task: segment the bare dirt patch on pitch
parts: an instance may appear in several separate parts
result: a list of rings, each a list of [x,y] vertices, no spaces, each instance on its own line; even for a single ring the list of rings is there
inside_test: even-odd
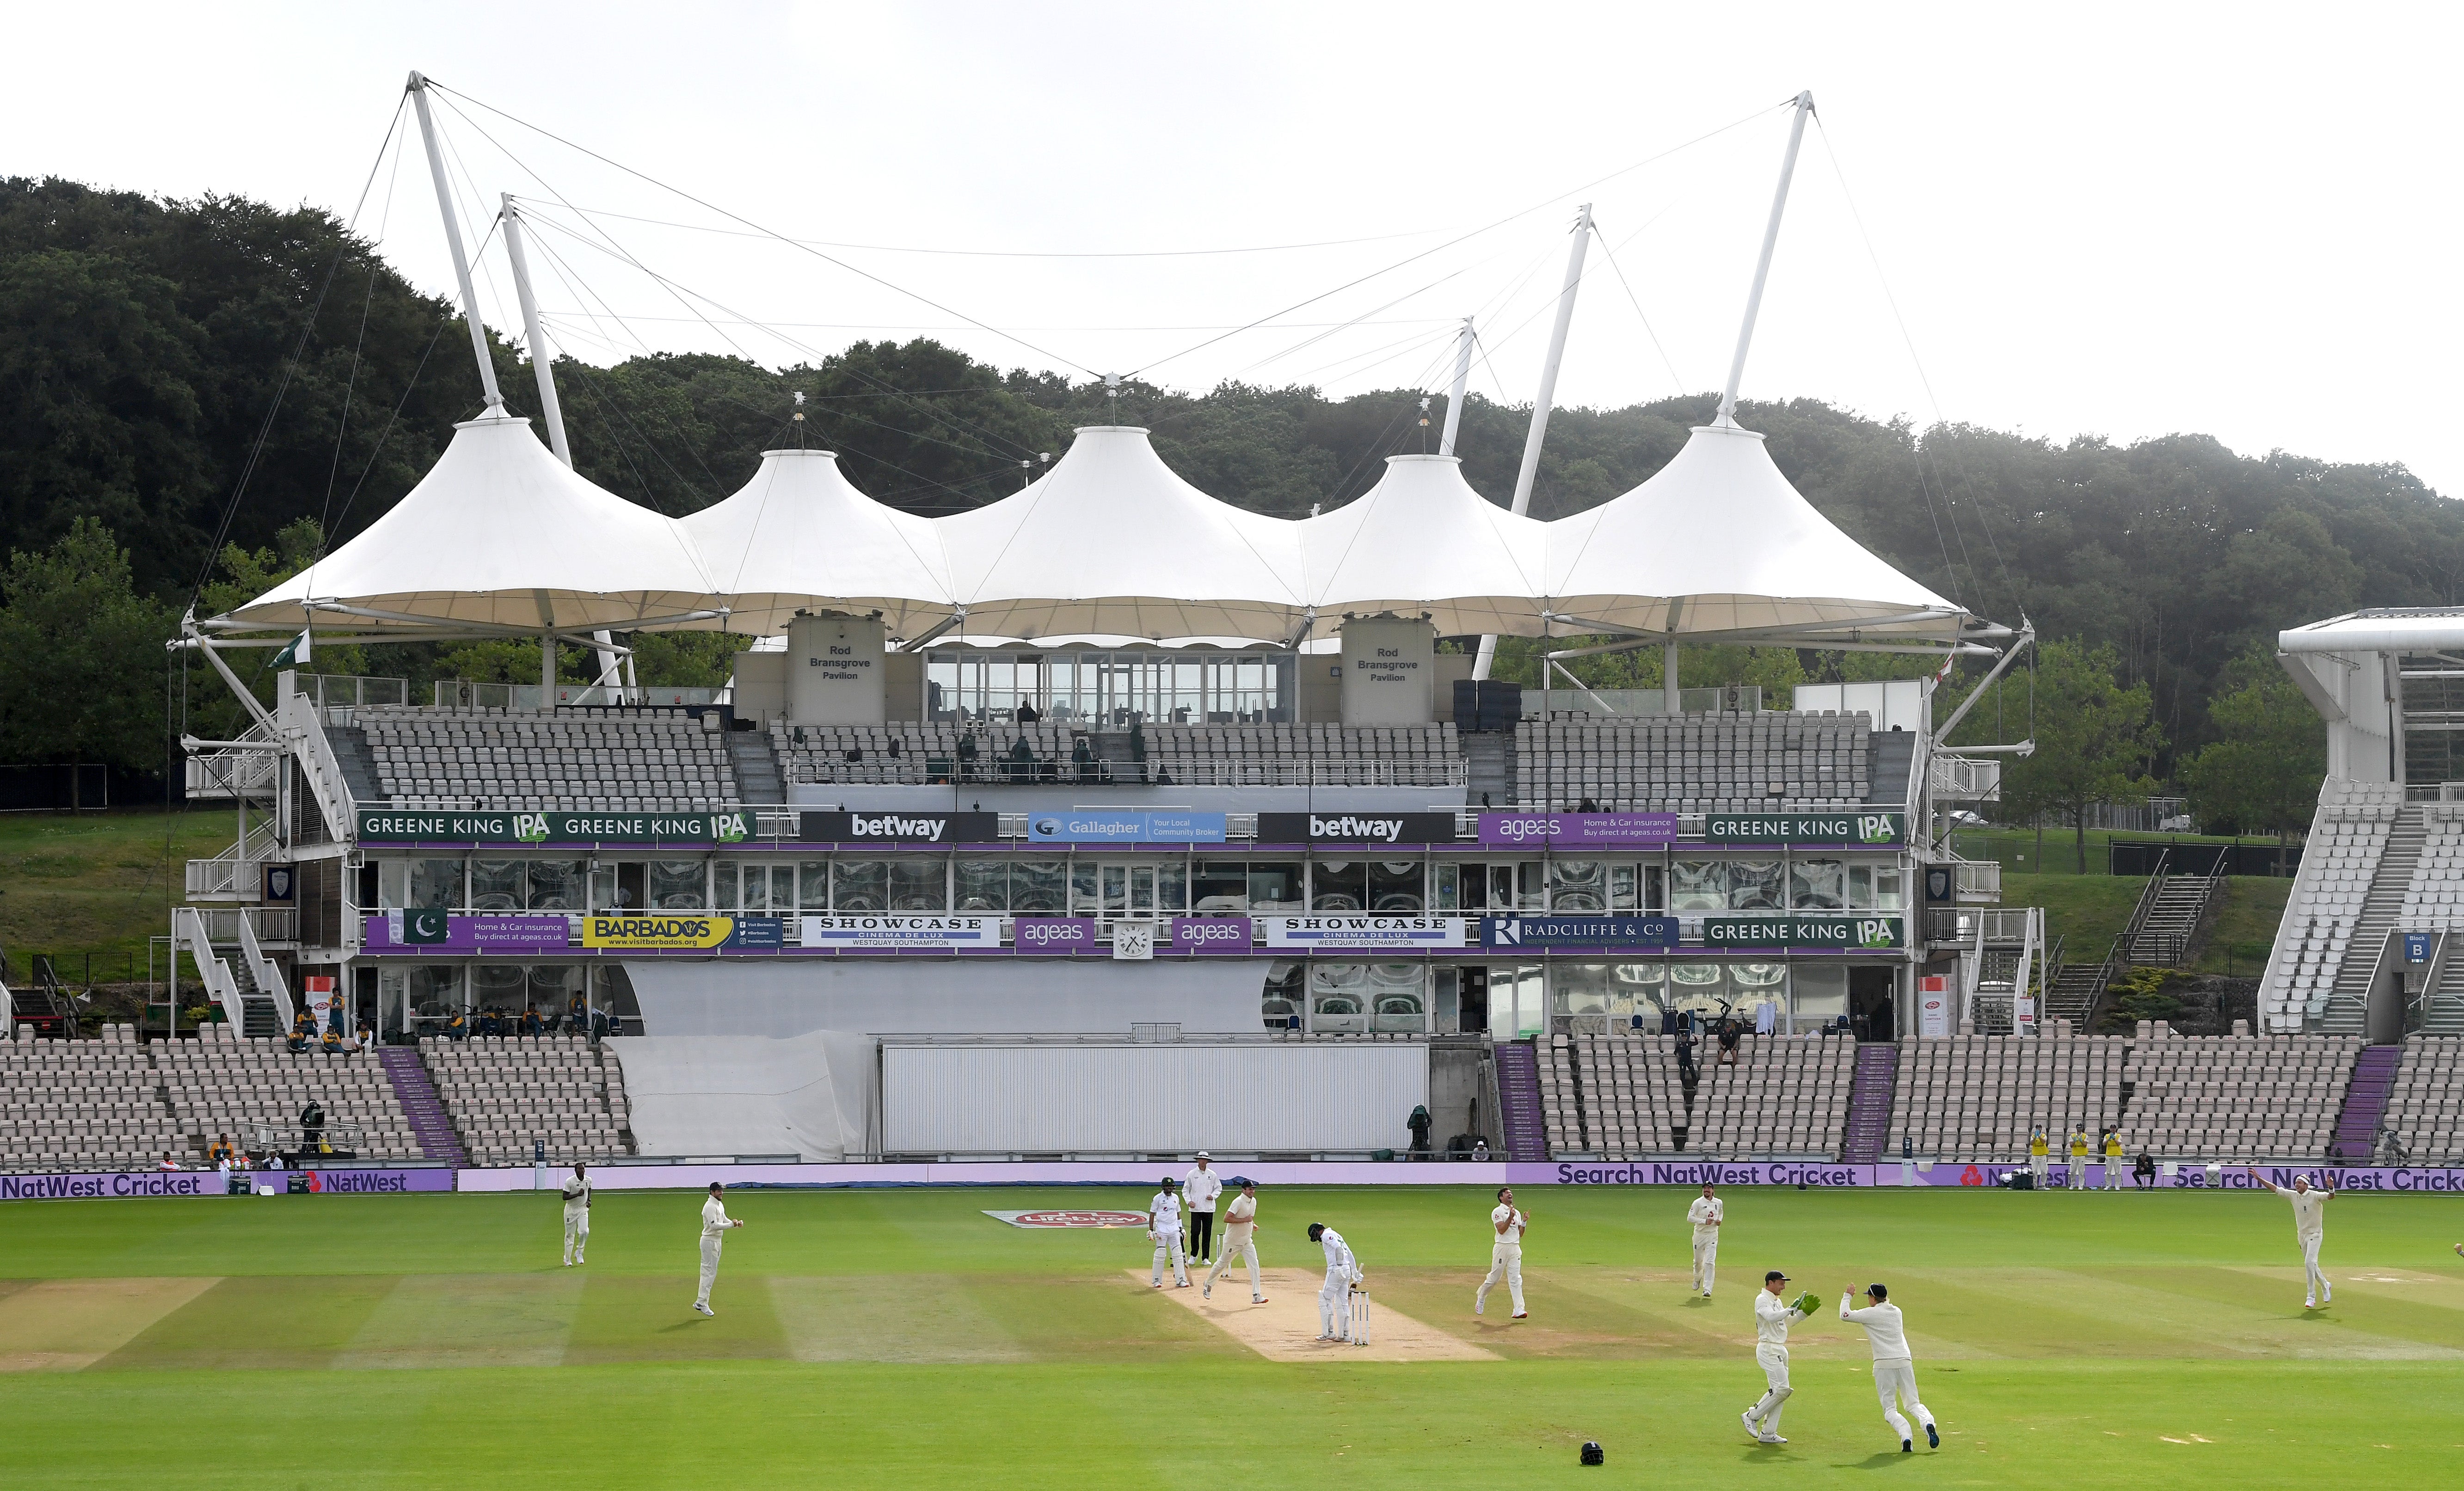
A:
[[[1497,1360],[1496,1354],[1397,1312],[1373,1302],[1370,1346],[1315,1341],[1321,1326],[1316,1301],[1324,1277],[1300,1270],[1262,1269],[1262,1284],[1270,1301],[1263,1305],[1250,1302],[1244,1269],[1237,1278],[1229,1271],[1217,1283],[1212,1301],[1201,1298],[1195,1272],[1192,1288],[1155,1291],[1175,1303],[1189,1310],[1262,1356],[1278,1361],[1343,1361],[1407,1362]],[[1149,1287],[1147,1275],[1132,1269],[1128,1275],[1139,1288]]]
[[[0,1371],[78,1370],[116,1351],[158,1321],[187,1304],[220,1281],[211,1276],[47,1280],[29,1283],[0,1298]]]

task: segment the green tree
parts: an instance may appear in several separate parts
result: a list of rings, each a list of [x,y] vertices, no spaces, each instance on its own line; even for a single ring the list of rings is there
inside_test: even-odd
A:
[[[2275,832],[2277,841],[2277,873],[2282,874],[2286,834],[2311,819],[2326,767],[2324,725],[2299,688],[2277,664],[2269,646],[2257,642],[2227,667],[2209,711],[2222,736],[2188,760],[2183,775],[2194,810],[2211,831]]]
[[[2003,778],[2004,808],[2024,818],[2039,820],[2046,812],[2060,812],[2074,824],[2079,873],[2085,873],[2084,820],[2089,805],[2120,796],[2144,778],[2165,736],[2151,718],[2150,691],[2145,681],[2125,686],[2120,680],[2122,657],[2112,646],[2067,639],[2041,644],[2035,681],[2035,754],[2012,762]]]
[[[0,583],[0,760],[17,763],[97,762],[141,769],[160,769],[165,748],[164,701],[160,682],[172,618],[166,606],[135,592],[128,555],[99,522],[80,516],[51,548],[30,552],[12,549]]]

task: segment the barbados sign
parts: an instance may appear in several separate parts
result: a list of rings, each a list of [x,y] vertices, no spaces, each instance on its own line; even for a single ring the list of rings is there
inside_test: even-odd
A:
[[[691,914],[649,914],[645,915],[590,915],[583,920],[582,946],[592,949],[635,951],[773,950],[783,946],[784,918]]]
[[[361,810],[357,815],[356,837],[362,843],[545,844],[598,843],[739,843],[751,837],[751,815],[743,812],[463,812]]]
[[[1767,814],[1707,814],[1704,835],[1709,842],[1759,845],[1791,844],[1895,847],[1904,842],[1904,813],[1839,812],[1789,812]]]

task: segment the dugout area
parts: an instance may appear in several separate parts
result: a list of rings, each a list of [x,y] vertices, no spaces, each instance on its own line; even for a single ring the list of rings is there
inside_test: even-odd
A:
[[[327,1196],[9,1204],[0,1212],[0,1360],[12,1408],[11,1486],[504,1483],[610,1486],[797,1484],[830,1455],[904,1484],[1066,1484],[1105,1473],[1196,1484],[1218,1474],[1423,1486],[1558,1482],[1587,1437],[1608,1446],[1608,1475],[1668,1474],[1729,1485],[1770,1455],[1734,1431],[1753,1372],[1749,1291],[1768,1262],[1822,1297],[1881,1278],[1903,1305],[1946,1447],[1894,1472],[1946,1484],[2262,1483],[2293,1454],[2312,1485],[2428,1483],[2452,1465],[2464,1368],[2464,1263],[2451,1250],[2464,1209],[2447,1198],[2352,1194],[2330,1205],[2327,1259],[2335,1306],[2304,1313],[2287,1209],[2268,1194],[1731,1191],[1720,1286],[1709,1303],[1687,1298],[1683,1190],[1528,1190],[1529,1322],[1469,1313],[1486,1257],[1483,1188],[1268,1191],[1260,1247],[1276,1304],[1314,1309],[1310,1219],[1344,1230],[1371,1276],[1381,1334],[1414,1322],[1453,1345],[1415,1360],[1275,1357],[1145,1280],[1150,1249],[1137,1230],[1020,1230],[986,1209],[1138,1206],[1124,1189],[738,1191],[712,1321],[692,1316],[693,1194],[603,1193],[585,1268],[559,1267],[560,1210],[552,1194]],[[1862,1334],[1823,1317],[1797,1327],[1788,1475],[1820,1481],[1898,1460],[1876,1412]],[[212,1402],[290,1404],[335,1405],[347,1447],[288,1410],[214,1414],[206,1456],[183,1426]],[[1245,1280],[1228,1273],[1213,1302],[1246,1302]]]

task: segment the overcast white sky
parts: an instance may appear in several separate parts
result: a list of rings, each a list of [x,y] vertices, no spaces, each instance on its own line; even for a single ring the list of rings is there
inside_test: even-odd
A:
[[[1452,323],[1477,315],[1487,351],[1474,387],[1516,403],[1532,396],[1574,204],[1594,201],[1600,223],[1559,388],[1559,404],[1614,406],[1723,381],[1797,89],[1817,100],[1744,389],[1748,397],[1817,396],[1877,416],[1947,417],[2055,436],[2210,432],[2238,450],[2405,463],[2445,492],[2464,494],[2452,65],[2464,36],[2456,7],[2097,6],[1327,5],[1287,6],[627,4],[22,8],[10,17],[11,86],[0,94],[0,168],[179,196],[219,191],[352,211],[411,69],[783,234],[845,245],[825,252],[948,309],[881,287],[468,105],[440,115],[473,204],[507,189],[588,210],[595,231],[546,202],[537,210],[552,336],[596,361],[638,347],[737,350],[779,365],[868,338],[930,333],[1000,364],[1127,371],[1195,389],[1230,377],[1350,390],[1441,381]],[[422,286],[451,288],[434,195],[415,145],[381,169],[361,223]],[[489,246],[481,293],[489,321],[517,332],[500,246]],[[1368,281],[1211,346],[1206,339],[1383,269]],[[1932,391],[1894,321],[1886,279]]]

